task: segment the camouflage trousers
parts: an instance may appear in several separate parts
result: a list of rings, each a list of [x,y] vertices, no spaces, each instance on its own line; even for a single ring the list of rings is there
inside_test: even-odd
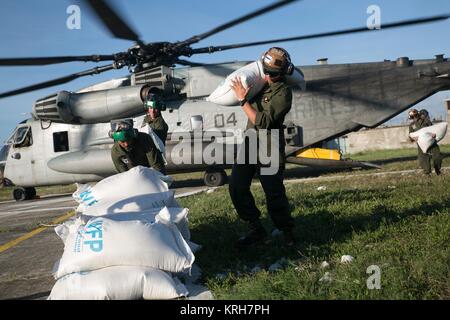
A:
[[[229,186],[229,192],[234,206],[241,219],[248,222],[254,222],[260,219],[261,214],[260,210],[256,207],[255,200],[250,190],[251,183],[254,176],[257,175],[260,181],[264,191],[266,199],[268,213],[276,227],[282,231],[291,231],[294,226],[294,220],[291,215],[289,202],[286,195],[286,191],[283,182],[284,166],[281,165],[276,175],[264,175],[260,174],[260,165],[242,164],[235,164],[232,171],[231,180]]]
[[[433,162],[433,167],[436,173],[439,173],[441,169],[442,163],[442,158],[443,158],[438,145],[434,144],[428,149],[427,153],[423,153],[419,146],[418,151],[418,161],[420,166],[424,171],[425,174],[431,174],[432,171],[431,162]]]

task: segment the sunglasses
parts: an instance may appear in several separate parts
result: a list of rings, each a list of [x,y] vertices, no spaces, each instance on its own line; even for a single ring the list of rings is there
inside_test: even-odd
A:
[[[281,72],[277,72],[271,71],[264,69],[263,71],[265,75],[267,75],[272,78],[275,78],[280,76],[281,74]]]

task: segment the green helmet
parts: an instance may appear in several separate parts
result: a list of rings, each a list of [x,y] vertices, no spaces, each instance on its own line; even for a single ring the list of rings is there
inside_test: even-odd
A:
[[[425,117],[429,117],[429,114],[427,110],[425,109],[423,109],[419,111],[419,115]]]
[[[121,142],[129,141],[137,137],[137,130],[133,128],[133,120],[131,119],[123,119],[125,120],[121,120],[111,121],[111,129],[109,133],[110,137],[114,139],[114,141],[123,141]]]
[[[165,109],[165,105],[162,102],[159,95],[153,93],[149,93],[146,98],[144,102],[145,107],[148,109],[164,110]]]
[[[125,141],[130,141],[135,138],[136,138],[137,134],[135,129],[126,129],[128,130],[123,130],[114,132],[112,133],[112,137],[116,142],[118,141],[127,142]]]

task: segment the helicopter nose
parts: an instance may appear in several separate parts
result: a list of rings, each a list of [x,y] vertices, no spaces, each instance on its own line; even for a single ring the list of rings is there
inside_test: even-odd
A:
[[[4,163],[0,163],[0,186],[5,186],[5,182],[6,182],[3,175],[4,175],[5,164]]]
[[[5,185],[7,180],[8,179],[4,178],[4,173],[6,164],[7,156],[9,151],[9,147],[7,144],[0,149],[0,186]]]

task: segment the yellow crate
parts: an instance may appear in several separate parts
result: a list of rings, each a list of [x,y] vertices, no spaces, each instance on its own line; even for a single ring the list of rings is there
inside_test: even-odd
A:
[[[339,151],[340,150],[329,149],[315,148],[311,148],[297,153],[296,157],[301,158],[323,159],[336,160],[341,160],[341,155]]]

